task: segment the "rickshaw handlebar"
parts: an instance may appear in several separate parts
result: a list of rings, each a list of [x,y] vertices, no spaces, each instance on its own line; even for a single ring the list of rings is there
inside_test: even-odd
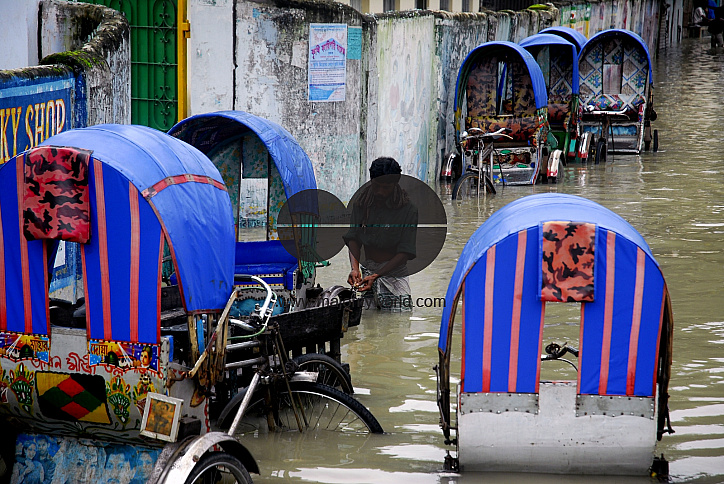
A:
[[[256,276],[240,274],[235,274],[234,278],[234,282],[252,281],[261,286],[266,291],[266,296],[262,305],[258,310],[258,315],[264,322],[271,316],[276,300],[276,295],[269,285],[262,279]],[[237,289],[238,292],[241,289]]]
[[[508,134],[513,132],[508,128],[501,128],[496,131],[487,133],[483,132],[483,130],[479,128],[471,128],[467,131],[464,131],[461,135],[461,143],[469,139],[483,139],[484,141],[488,141],[493,140],[504,137],[509,139],[513,138]]]

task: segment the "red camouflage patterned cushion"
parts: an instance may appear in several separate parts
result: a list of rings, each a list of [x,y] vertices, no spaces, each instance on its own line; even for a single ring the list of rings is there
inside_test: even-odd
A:
[[[24,155],[24,188],[23,209],[24,233],[27,240],[46,239],[56,239],[84,243],[90,239],[90,212],[88,186],[88,168],[91,152],[74,148],[42,146],[34,149]]]
[[[561,222],[547,222],[542,225],[542,283],[541,300],[552,302],[592,302],[594,298],[594,254],[596,225],[587,223]]]

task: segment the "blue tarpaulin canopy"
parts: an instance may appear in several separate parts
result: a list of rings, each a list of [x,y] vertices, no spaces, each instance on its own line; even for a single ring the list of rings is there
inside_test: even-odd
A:
[[[573,75],[571,81],[572,94],[578,94],[579,90],[578,59],[578,51],[575,45],[562,37],[551,34],[541,34],[543,33],[530,36],[520,42],[520,46],[525,48],[530,51],[536,47],[556,47],[564,49],[570,49],[570,58],[573,65]]]
[[[459,71],[456,86],[455,104],[453,108],[457,111],[465,91],[465,83],[472,67],[478,59],[493,56],[512,56],[523,61],[528,69],[531,79],[534,94],[536,109],[547,107],[547,92],[544,79],[541,70],[536,61],[531,54],[519,45],[508,41],[494,41],[482,44],[471,51],[464,60]]]
[[[581,318],[578,393],[584,394],[653,396],[655,390],[658,349],[663,321],[667,313],[668,292],[660,269],[643,237],[624,219],[595,202],[576,196],[560,194],[537,194],[514,201],[496,212],[474,233],[463,249],[449,284],[440,327],[439,351],[443,361],[449,360],[452,326],[458,300],[462,297],[463,352],[461,360],[461,383],[463,392],[537,392],[545,301],[581,303]],[[543,289],[549,288],[551,279],[541,273],[552,275],[556,283],[570,277],[578,277],[576,284],[590,284],[590,298],[583,300],[569,295],[564,299],[550,299]],[[562,266],[553,269],[554,259],[559,256],[568,257]],[[586,233],[569,247],[564,244],[582,233]],[[583,264],[584,254],[593,260]],[[564,229],[551,228],[557,223]]]
[[[307,155],[290,133],[278,124],[263,118],[241,111],[222,111],[192,116],[180,122],[170,129],[169,134],[185,141],[207,154],[216,147],[227,140],[251,131],[256,134],[266,147],[281,176],[287,198],[303,190],[316,189],[316,183],[312,164]]]
[[[543,221],[558,220],[589,221],[613,231],[629,239],[641,248],[653,259],[650,249],[644,239],[630,224],[617,214],[594,202],[577,196],[560,194],[537,194],[518,199],[492,214],[480,228],[473,234],[464,247],[450,281],[446,295],[447,303],[442,314],[439,349],[446,352],[447,328],[453,314],[454,305],[450,303],[458,296],[462,282],[472,267],[485,253],[491,246],[508,236],[528,227],[537,226]]]
[[[545,29],[540,32],[542,34],[551,34],[555,35],[560,36],[571,42],[576,46],[579,53],[587,41],[588,40],[585,35],[578,31],[569,27],[559,26],[555,27],[550,27]]]
[[[92,127],[67,131],[47,139],[43,145],[76,147],[92,151],[93,159],[100,160],[106,168],[103,172],[106,205],[104,209],[108,222],[109,231],[126,219],[129,204],[128,193],[129,182],[140,192],[139,203],[147,201],[166,235],[178,272],[177,276],[187,311],[221,310],[225,305],[233,286],[234,246],[234,225],[230,201],[219,172],[205,155],[195,148],[164,133],[147,127],[128,125],[99,125]],[[108,233],[108,256],[111,264],[131,265],[131,257],[124,237],[115,237]],[[156,224],[152,217],[144,218],[145,207],[141,207],[141,220],[138,227],[143,245],[143,235],[150,232]],[[93,312],[92,302],[88,300],[91,316]],[[160,243],[156,238],[156,253]],[[128,180],[123,188],[123,178]]]
[[[631,31],[623,29],[610,29],[599,32],[588,40],[581,50],[579,56],[579,60],[585,56],[593,46],[606,40],[613,37],[625,37],[630,39],[641,47],[645,53],[648,61],[649,82],[653,87],[653,77],[650,53],[646,42],[637,34]]]

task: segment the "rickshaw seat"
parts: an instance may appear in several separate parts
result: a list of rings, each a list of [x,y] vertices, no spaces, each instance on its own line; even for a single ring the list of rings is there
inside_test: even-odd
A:
[[[548,107],[548,118],[549,124],[554,125],[562,125],[565,123],[566,119],[570,112],[570,102],[562,103],[555,103],[549,102]]]
[[[592,116],[586,113],[585,107],[592,106],[595,110],[606,111],[620,111],[625,110],[625,115],[628,120],[633,122],[638,121],[645,107],[645,100],[641,94],[632,95],[616,94],[598,94],[583,104],[582,119],[586,120]],[[620,121],[624,119],[623,116],[617,116],[613,121]]]
[[[279,240],[270,240],[266,241],[237,242],[235,252],[235,274],[240,274],[260,276],[269,284],[283,284],[286,289],[291,290],[295,287],[294,273],[298,266],[298,260],[285,249]]]
[[[513,147],[528,146],[535,138],[538,127],[536,117],[529,116],[525,117],[499,116],[501,117],[466,117],[466,129],[475,128],[482,129],[485,133],[496,131],[503,127],[512,130],[509,134],[513,139],[509,141],[494,142],[496,146],[508,146]]]

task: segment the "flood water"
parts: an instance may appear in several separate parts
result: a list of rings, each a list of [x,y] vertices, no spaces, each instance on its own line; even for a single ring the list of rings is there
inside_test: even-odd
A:
[[[671,293],[675,327],[670,407],[674,435],[665,435],[656,450],[670,461],[671,482],[724,483],[724,274],[724,132],[724,52],[710,53],[708,41],[695,39],[661,53],[654,67],[656,123],[660,136],[660,152],[632,156],[616,156],[604,165],[568,165],[565,180],[557,185],[500,188],[497,195],[478,201],[451,202],[447,185],[438,188],[448,215],[448,236],[442,252],[431,266],[411,278],[413,298],[443,298],[460,252],[471,234],[495,211],[515,199],[534,193],[555,192],[579,195],[595,201],[623,216],[644,236],[661,267]],[[412,314],[385,314],[366,310],[360,326],[349,329],[343,340],[343,360],[349,363],[358,398],[372,411],[387,432],[383,435],[341,435],[329,432],[289,433],[243,437],[242,442],[249,447],[261,467],[261,476],[253,476],[256,482],[390,483],[503,483],[652,482],[649,478],[605,478],[456,473],[441,470],[446,450],[438,423],[435,376],[432,367],[438,362],[437,347],[441,308],[416,307]],[[577,344],[579,309],[550,309],[548,305],[543,339]],[[318,276],[323,286],[345,283],[349,268],[346,254],[340,254]],[[543,378],[576,379],[558,362],[543,362]],[[457,343],[453,371],[459,371],[459,317],[456,321]]]

